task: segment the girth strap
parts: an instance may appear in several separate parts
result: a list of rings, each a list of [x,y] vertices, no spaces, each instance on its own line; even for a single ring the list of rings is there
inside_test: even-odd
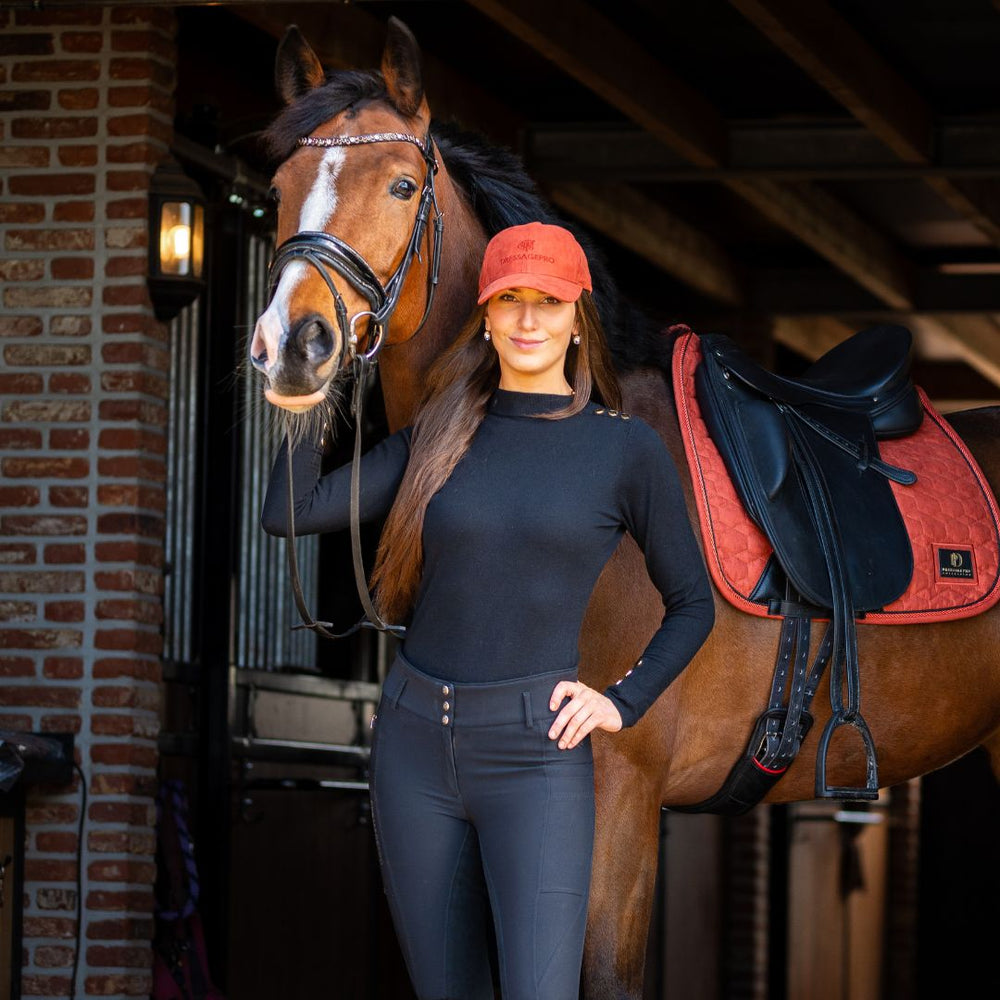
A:
[[[785,773],[797,755],[813,721],[809,709],[833,650],[833,624],[828,625],[811,668],[807,669],[812,625],[808,617],[786,617],[782,623],[775,669],[767,709],[756,721],[745,752],[733,767],[720,789],[711,797],[691,806],[671,807],[671,811],[728,815],[741,815],[760,802]],[[789,597],[789,606],[795,602]]]

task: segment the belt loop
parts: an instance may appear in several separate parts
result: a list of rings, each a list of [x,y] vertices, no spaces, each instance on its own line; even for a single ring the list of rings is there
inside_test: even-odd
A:
[[[529,691],[524,691],[522,694],[525,722],[526,728],[531,728],[533,724],[533,719],[531,703],[531,695]]]
[[[399,702],[408,682],[408,678],[404,678],[400,687],[392,699],[392,705],[394,709],[398,707]]]

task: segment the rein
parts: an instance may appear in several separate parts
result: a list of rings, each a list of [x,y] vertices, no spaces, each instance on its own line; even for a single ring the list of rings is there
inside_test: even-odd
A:
[[[402,259],[384,286],[363,256],[339,237],[320,231],[304,231],[296,234],[277,247],[269,271],[269,298],[273,296],[283,271],[292,261],[303,260],[317,269],[332,295],[341,341],[338,369],[350,362],[355,380],[351,409],[355,422],[355,438],[351,472],[350,523],[354,576],[365,617],[343,633],[332,632],[332,623],[316,621],[309,612],[302,591],[295,551],[291,429],[287,431],[288,492],[287,501],[287,562],[294,600],[303,623],[292,628],[309,629],[328,639],[344,638],[366,626],[402,637],[406,628],[384,622],[375,609],[368,588],[361,550],[360,531],[360,472],[362,415],[366,383],[385,341],[386,331],[414,258],[421,259],[420,250],[433,209],[433,229],[428,235],[430,258],[424,314],[410,337],[414,336],[426,325],[439,279],[444,220],[437,203],[434,182],[438,167],[430,134],[423,141],[408,133],[383,132],[349,136],[298,138],[298,146],[343,147],[388,142],[406,142],[418,146],[425,160],[426,172],[414,224]],[[348,317],[347,309],[329,270],[341,276],[371,307]],[[360,351],[356,323],[365,316],[369,319],[367,349]]]

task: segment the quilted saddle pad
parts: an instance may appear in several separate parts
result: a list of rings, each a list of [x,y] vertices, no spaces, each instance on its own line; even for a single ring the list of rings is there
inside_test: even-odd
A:
[[[981,469],[959,437],[918,388],[925,415],[919,431],[909,437],[878,442],[882,459],[890,464],[916,472],[919,481],[910,487],[891,483],[913,547],[914,571],[909,587],[896,601],[863,617],[867,624],[914,624],[971,617],[992,607],[1000,598],[1000,510]],[[685,451],[693,481],[706,560],[715,585],[733,606],[755,615],[771,618],[765,604],[749,599],[773,551],[767,538],[747,515],[702,417],[695,394],[694,374],[701,357],[698,336],[687,331],[676,340],[673,355],[673,386]]]

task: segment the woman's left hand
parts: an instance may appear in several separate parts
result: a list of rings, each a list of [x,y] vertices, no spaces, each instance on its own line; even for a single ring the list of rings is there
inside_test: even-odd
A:
[[[554,688],[550,698],[550,710],[555,711],[566,697],[571,699],[560,711],[548,733],[549,739],[558,740],[559,749],[571,749],[581,742],[594,728],[610,732],[617,732],[622,729],[622,719],[614,703],[603,694],[580,682],[561,681]]]

